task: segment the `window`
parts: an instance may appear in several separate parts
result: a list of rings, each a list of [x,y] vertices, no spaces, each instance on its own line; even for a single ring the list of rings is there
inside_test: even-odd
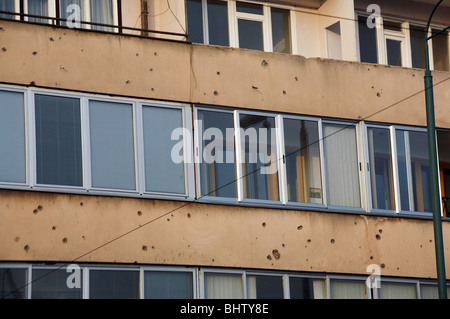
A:
[[[0,1],[0,11],[11,12],[13,13],[17,11],[15,7],[15,0],[4,0]],[[0,13],[0,18],[3,19],[16,19],[16,16],[11,14],[4,13]]]
[[[208,196],[228,198],[237,198],[236,168],[235,163],[234,123],[233,113],[199,110],[197,118],[201,131],[199,150],[201,196]]]
[[[417,290],[417,283],[392,282],[382,281],[378,290],[378,299],[418,299]]]
[[[169,271],[145,271],[144,276],[144,281],[145,299],[193,299],[193,272]]]
[[[290,10],[262,5],[238,1],[206,0],[186,0],[186,9],[189,40],[195,42],[216,45],[228,46],[265,51],[287,53],[292,53],[292,44]]]
[[[25,122],[24,95],[20,92],[0,91],[0,178],[0,182],[21,183],[26,183],[26,156]]]
[[[128,104],[99,101],[90,101],[89,109],[90,123],[91,166],[92,173],[92,187],[99,188],[132,190],[136,189],[135,178],[134,134],[133,123],[133,109],[132,105]]]
[[[396,132],[396,137],[397,157],[400,203],[401,211],[432,212],[431,201],[430,176],[428,154],[428,145],[426,132],[420,131],[410,131],[398,129]]]
[[[371,192],[372,207],[375,209],[395,210],[395,203],[392,158],[390,132],[389,128],[368,127],[367,131],[368,139],[368,156]]]
[[[279,201],[278,164],[278,160],[276,143],[275,118],[266,116],[245,114],[239,114],[239,133],[241,153],[241,159],[242,179],[239,181],[243,183],[243,198],[252,199]]]
[[[36,94],[35,99],[36,152],[36,165],[37,175],[36,180],[37,184],[76,186],[83,186],[81,139],[81,130],[80,101],[76,98],[63,97],[46,95]]]
[[[26,292],[27,274],[27,269],[15,268],[0,268],[0,299],[23,299],[27,298]]]
[[[70,274],[64,269],[48,268],[44,269],[34,268],[32,271],[32,288],[31,297],[34,299],[82,299],[82,288],[68,288],[67,281]],[[81,279],[79,283],[83,283]]]
[[[172,158],[172,150],[176,145],[176,141],[172,139],[172,132],[183,127],[183,117],[182,110],[173,108],[167,108],[143,105],[142,110],[144,150],[146,191],[186,194],[185,183],[184,156],[182,147],[179,155],[183,160],[179,161]]]
[[[450,208],[450,145],[450,131],[442,130],[437,130],[438,155],[439,161],[440,179],[441,195],[443,202],[443,213],[445,217],[450,216],[449,212]]]
[[[336,279],[330,279],[330,289],[329,291],[330,295],[330,299],[367,299],[369,298],[365,281],[358,280]]]
[[[291,118],[284,118],[283,122],[284,130],[284,161],[286,169],[287,191],[289,202],[297,202],[306,203],[323,204],[322,179],[321,173],[320,144],[318,122]]]
[[[243,279],[241,274],[214,273],[205,273],[204,275],[205,285],[205,299],[244,299]]]
[[[328,204],[331,206],[361,207],[359,175],[356,130],[354,125],[349,125],[329,123],[323,123],[323,129],[324,157],[327,188]]]
[[[418,25],[407,22],[400,22],[381,17],[376,19],[377,26],[372,28],[367,26],[367,21],[368,17],[364,15],[358,15],[358,26],[359,56],[361,62],[376,63],[397,66],[420,68],[425,68],[425,39],[426,31],[430,36],[432,31],[434,33],[441,29],[426,30],[425,26]],[[449,36],[449,32],[445,32],[429,41],[430,68],[435,70],[450,71]]]
[[[341,30],[340,23],[340,22],[338,22],[326,28],[327,50],[327,54],[328,58],[332,59],[341,60],[342,58]]]
[[[249,299],[284,299],[283,278],[280,276],[258,275],[247,275],[247,291]]]
[[[325,281],[322,279],[317,279],[301,277],[293,277],[293,276],[289,278],[290,299],[326,299],[326,294]]]
[[[54,10],[55,10],[54,6],[54,1],[50,0],[25,0],[24,3],[24,9],[25,13],[31,15],[47,17],[51,16],[54,17],[55,15]],[[38,18],[34,17],[27,17],[26,19],[27,21],[43,23],[48,23],[51,21],[47,19]]]
[[[62,19],[67,19],[72,20],[75,12],[73,5],[77,5],[80,10],[80,15],[81,21],[91,22],[93,23],[111,25],[117,25],[116,16],[117,18],[117,2],[113,0],[60,0],[59,4],[60,10],[59,14]],[[113,32],[115,28],[109,27],[86,24],[81,27],[90,29]],[[61,22],[62,25],[67,25],[67,22]]]
[[[89,299],[139,299],[139,270],[121,270],[89,269]]]

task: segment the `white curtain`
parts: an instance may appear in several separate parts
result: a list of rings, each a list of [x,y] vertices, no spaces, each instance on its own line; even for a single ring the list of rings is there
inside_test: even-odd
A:
[[[393,283],[382,282],[379,292],[379,298],[382,299],[417,299],[417,289],[416,284]]]
[[[205,299],[243,299],[243,284],[242,275],[217,274],[209,273],[205,275]]]
[[[330,285],[330,291],[331,299],[367,299],[367,291],[365,281],[361,281],[339,280],[331,280]]]
[[[327,180],[327,184],[328,204],[332,206],[361,207],[360,199],[358,163],[355,126],[351,126],[324,124],[324,133],[325,169]]]
[[[28,10],[28,14],[32,15],[43,16],[49,16],[48,7],[48,0],[28,0],[27,2]],[[48,21],[47,19],[31,18],[30,16],[29,21],[47,23]]]
[[[113,25],[113,9],[112,0],[90,0],[90,6],[91,22],[96,23],[104,24]],[[91,28],[95,30],[111,31],[114,29],[108,27],[98,26],[92,25]]]

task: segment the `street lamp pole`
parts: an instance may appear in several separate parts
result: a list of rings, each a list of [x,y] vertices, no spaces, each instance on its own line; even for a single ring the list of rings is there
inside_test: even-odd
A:
[[[433,82],[432,75],[430,70],[428,41],[437,35],[442,33],[446,30],[450,28],[450,26],[430,36],[428,34],[432,18],[436,10],[443,0],[440,0],[435,6],[429,18],[425,34],[425,49],[426,69],[424,78],[425,84],[426,109],[427,119],[427,126],[428,146],[430,165],[430,177],[433,215],[434,235],[435,243],[436,263],[438,284],[439,296],[440,299],[447,299],[446,279],[444,253],[442,229],[441,206],[441,201],[439,189],[439,175],[438,168],[437,151],[434,104]]]

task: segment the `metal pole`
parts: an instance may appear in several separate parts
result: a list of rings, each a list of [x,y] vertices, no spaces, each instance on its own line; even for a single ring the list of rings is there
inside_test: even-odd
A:
[[[425,84],[426,109],[427,121],[428,146],[430,166],[430,176],[432,203],[435,247],[437,273],[439,296],[440,299],[447,299],[447,295],[443,239],[442,231],[441,204],[439,189],[439,175],[438,168],[437,151],[434,104],[433,81],[429,63],[429,49],[428,42],[431,38],[427,36],[431,20],[434,13],[443,0],[440,0],[434,8],[430,16],[425,34],[425,48],[426,68],[424,80]]]

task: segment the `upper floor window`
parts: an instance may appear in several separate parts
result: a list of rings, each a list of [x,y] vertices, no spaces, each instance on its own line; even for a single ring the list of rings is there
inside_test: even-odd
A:
[[[193,42],[259,50],[271,52],[292,53],[291,19],[290,14],[290,10],[286,9],[257,4],[238,1],[206,0],[186,0],[186,6],[189,40]]]
[[[397,66],[420,68],[425,68],[425,34],[431,35],[440,29],[427,30],[424,26],[407,22],[392,20],[380,17],[376,19],[376,26],[372,28],[367,27],[367,17],[363,15],[358,15],[358,24],[359,56],[361,62],[376,63]],[[429,47],[430,65],[431,69],[445,71],[450,71],[450,35],[447,31],[436,37],[429,41]]]

